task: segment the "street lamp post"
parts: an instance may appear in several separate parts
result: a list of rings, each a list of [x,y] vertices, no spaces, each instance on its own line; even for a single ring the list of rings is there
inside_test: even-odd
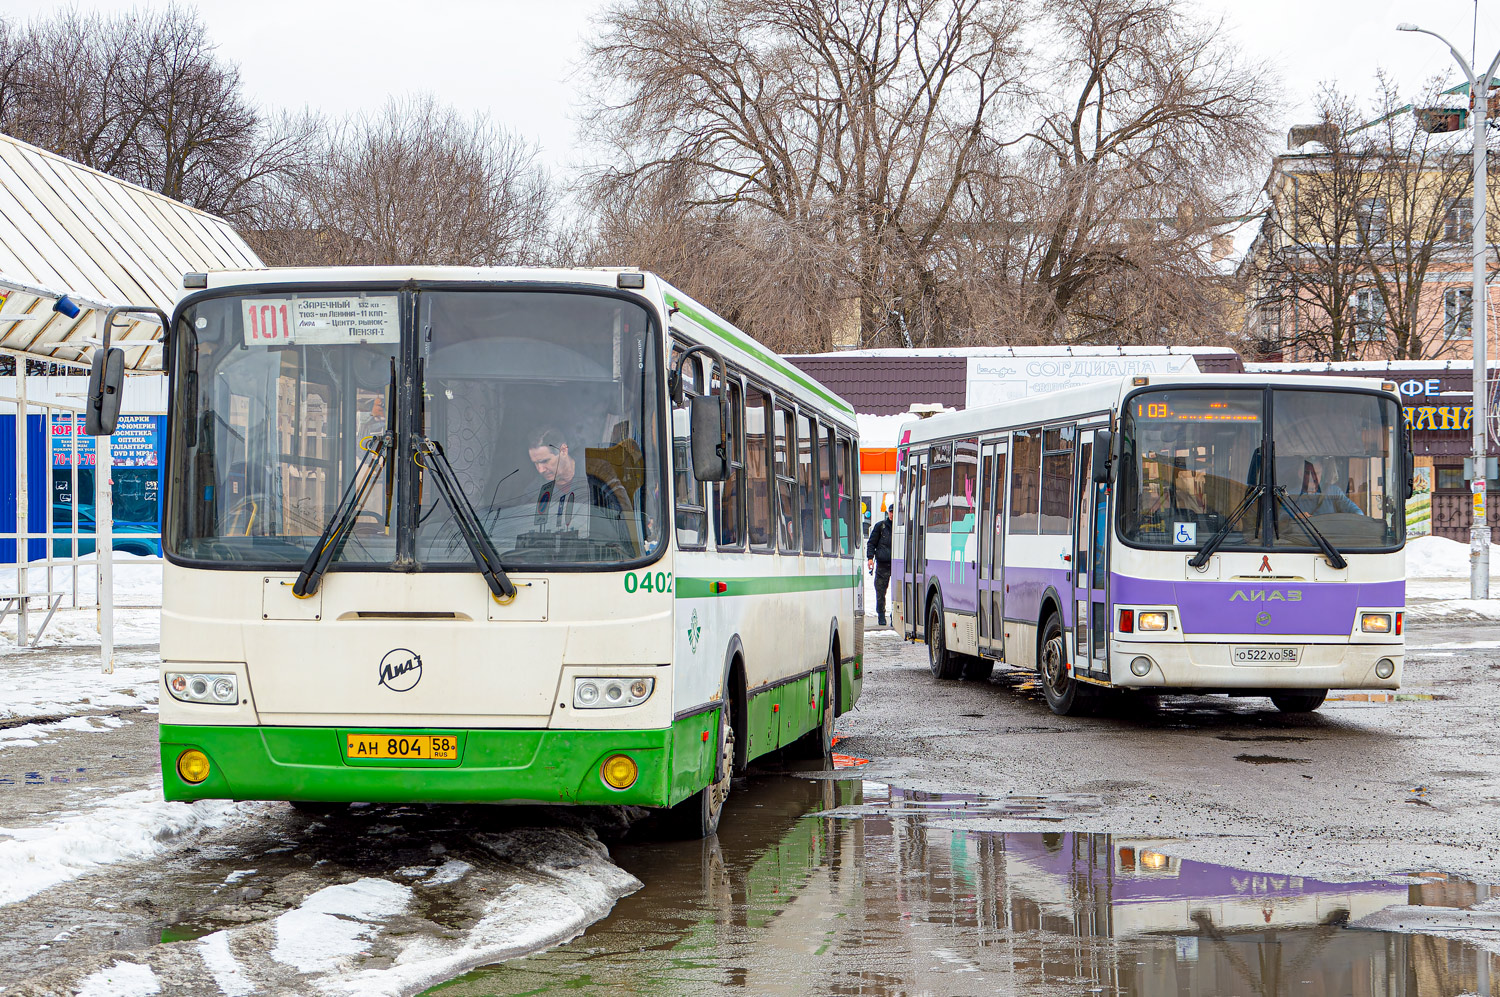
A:
[[[1473,169],[1471,334],[1473,346],[1473,473],[1471,483],[1473,511],[1471,530],[1471,598],[1486,600],[1489,596],[1489,559],[1490,531],[1487,524],[1486,500],[1487,430],[1487,282],[1486,218],[1487,140],[1487,117],[1490,83],[1500,65],[1499,52],[1483,76],[1477,78],[1467,61],[1456,47],[1441,35],[1410,23],[1401,23],[1396,30],[1429,34],[1446,44],[1469,81],[1473,116]]]

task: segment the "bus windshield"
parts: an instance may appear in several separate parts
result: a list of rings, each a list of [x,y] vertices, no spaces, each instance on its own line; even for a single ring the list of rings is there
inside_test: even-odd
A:
[[[1134,395],[1122,417],[1122,463],[1119,479],[1119,522],[1122,539],[1137,546],[1195,550],[1227,526],[1222,549],[1318,549],[1313,529],[1338,550],[1387,549],[1399,545],[1403,530],[1397,408],[1393,401],[1371,393],[1301,389],[1167,389]],[[1270,452],[1275,458],[1269,468],[1264,456]]]
[[[176,322],[167,535],[168,552],[179,559],[300,568],[354,479],[362,456],[388,430],[395,447],[355,515],[331,569],[388,566],[473,568],[473,559],[432,471],[432,444],[440,449],[505,567],[604,566],[649,558],[658,548],[661,510],[657,333],[644,306],[615,295],[515,289],[334,290],[316,289],[209,297],[187,305]]]

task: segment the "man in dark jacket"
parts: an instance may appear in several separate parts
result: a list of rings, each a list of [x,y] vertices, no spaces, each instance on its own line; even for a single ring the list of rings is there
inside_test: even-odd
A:
[[[891,548],[892,534],[891,509],[888,505],[885,511],[885,517],[877,523],[871,531],[867,541],[867,565],[873,567],[875,572],[876,607],[879,625],[885,625],[887,592],[891,573]]]

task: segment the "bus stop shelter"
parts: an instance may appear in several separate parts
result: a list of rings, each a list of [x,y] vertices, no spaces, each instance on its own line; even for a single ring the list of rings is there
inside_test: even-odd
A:
[[[29,428],[40,422],[46,450],[57,431],[76,441],[84,399],[27,401],[28,360],[85,371],[101,341],[104,316],[112,306],[153,305],[169,313],[180,294],[183,273],[260,267],[262,263],[227,221],[0,134],[0,354],[13,357],[14,377],[0,379],[0,414],[9,415],[15,464],[14,521],[0,520],[0,542],[14,551],[13,574],[0,578],[0,613],[18,613],[17,648],[35,641],[30,617],[39,610],[50,616],[62,599],[51,582],[54,560],[52,503],[46,485],[36,502],[38,477],[48,465],[48,453],[36,454]],[[95,447],[98,608],[102,668],[111,670],[113,657],[113,615],[109,440],[99,437]],[[121,317],[111,331],[111,345],[122,348],[131,378],[161,376],[163,331],[154,319]],[[49,582],[39,588],[33,581],[39,548]],[[68,558],[76,569],[80,549],[73,544]],[[128,381],[123,401],[128,412],[132,397]]]

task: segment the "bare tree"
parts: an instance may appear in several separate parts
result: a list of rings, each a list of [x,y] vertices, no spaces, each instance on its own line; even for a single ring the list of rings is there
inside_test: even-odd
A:
[[[300,166],[312,133],[285,116],[268,121],[244,96],[238,69],[220,58],[196,11],[174,4],[157,10],[110,16],[71,9],[20,27],[8,23],[0,37],[0,130],[100,170],[216,214],[240,221],[266,196],[265,186]]]
[[[1221,26],[1193,21],[1179,0],[1085,0],[1055,7],[1050,22],[1059,47],[1056,68],[1046,76],[1042,116],[1012,180],[1031,195],[1024,213],[1032,219],[1027,278],[1033,289],[1030,324],[1037,329],[1060,326],[1063,337],[1113,341],[1131,329],[1152,333],[1156,320],[1099,314],[1097,305],[1135,277],[1162,293],[1183,292],[1185,297],[1166,309],[1194,316],[1197,287],[1214,275],[1194,263],[1192,251],[1208,234],[1203,225],[1249,201],[1250,180],[1264,153],[1273,93],[1267,68],[1246,62],[1223,38]],[[1186,266],[1185,280],[1166,280]]]
[[[775,232],[774,247],[836,248],[824,258],[836,297],[857,301],[859,340],[942,341],[946,330],[941,295],[930,260],[967,177],[994,138],[1001,109],[1018,93],[1020,3],[1007,0],[624,0],[607,11],[588,57],[598,94],[618,94],[618,101],[598,100],[589,129],[619,163],[593,175],[594,195],[604,201],[655,186],[682,190],[685,210]]]
[[[351,118],[328,129],[328,138],[310,165],[282,187],[280,199],[268,210],[254,239],[267,262],[294,264],[368,264],[497,265],[537,262],[546,249],[554,197],[548,176],[536,165],[536,150],[483,117],[466,119],[428,94],[389,102],[379,116]]]
[[[1394,81],[1382,73],[1379,77],[1382,114],[1367,131],[1379,155],[1375,196],[1379,199],[1385,222],[1383,239],[1367,239],[1365,249],[1371,282],[1382,300],[1388,356],[1400,359],[1427,359],[1451,351],[1456,338],[1445,335],[1446,310],[1427,285],[1433,264],[1451,263],[1460,272],[1466,270],[1472,229],[1467,207],[1473,187],[1469,153],[1463,134],[1432,134],[1421,128],[1412,104],[1402,101]],[[1429,87],[1423,106],[1437,106],[1443,100],[1436,84]]]
[[[1358,129],[1364,119],[1353,101],[1329,86],[1319,96],[1318,143],[1300,154],[1281,156],[1269,182],[1271,202],[1261,235],[1263,247],[1255,276],[1255,300],[1281,310],[1281,347],[1295,359],[1341,361],[1361,358],[1377,342],[1379,297],[1370,272],[1367,244],[1383,237],[1384,221],[1378,208],[1380,152]]]

